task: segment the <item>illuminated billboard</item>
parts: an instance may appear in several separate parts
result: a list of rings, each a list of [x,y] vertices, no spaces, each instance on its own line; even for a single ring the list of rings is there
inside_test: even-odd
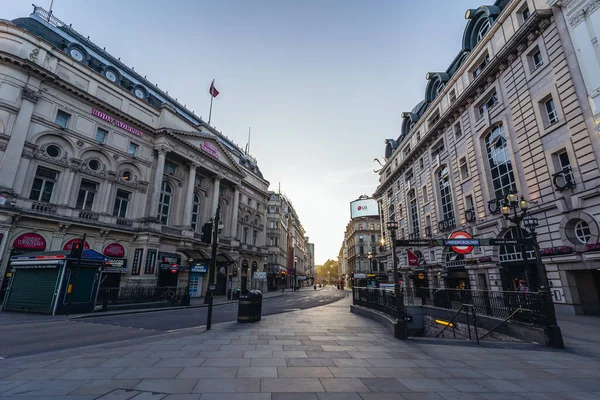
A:
[[[377,201],[373,199],[360,199],[354,201],[350,203],[351,211],[351,218],[363,217],[370,216],[379,216],[379,212],[378,205]]]

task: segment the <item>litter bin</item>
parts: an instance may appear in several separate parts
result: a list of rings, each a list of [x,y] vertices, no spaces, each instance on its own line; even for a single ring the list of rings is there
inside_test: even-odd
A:
[[[240,289],[236,288],[232,290],[232,300],[239,300],[240,293]]]
[[[262,306],[262,292],[258,290],[250,290],[245,293],[241,293],[239,296],[238,311],[237,322],[255,322],[261,320]]]

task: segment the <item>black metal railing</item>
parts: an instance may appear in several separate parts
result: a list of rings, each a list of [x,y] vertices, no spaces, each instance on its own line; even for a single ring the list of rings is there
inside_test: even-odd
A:
[[[542,296],[537,292],[525,292],[448,289],[414,288],[404,288],[404,299],[405,305],[422,305],[459,311],[464,304],[471,305],[477,314],[501,319],[505,319],[512,315],[511,320],[517,322],[532,324],[538,326],[544,326]]]
[[[381,312],[396,319],[397,314],[397,310],[395,298],[395,294],[393,288],[389,289],[358,287],[353,287],[353,304],[361,306]]]
[[[541,294],[537,292],[521,292],[449,289],[434,289],[426,287],[420,288],[403,288],[403,298],[404,306],[424,306],[440,308],[456,311],[464,310],[464,305],[471,307],[477,315],[485,316],[543,327],[546,323],[543,314],[543,301],[551,301],[551,299],[544,300]],[[353,303],[395,317],[396,315],[395,294],[392,286],[384,289],[380,288],[353,287]]]
[[[189,300],[188,287],[135,287],[131,288],[125,287],[123,288],[103,288],[99,289],[97,300],[97,305],[102,305],[104,310],[108,306],[112,305],[157,302],[168,302],[172,305],[183,305]]]

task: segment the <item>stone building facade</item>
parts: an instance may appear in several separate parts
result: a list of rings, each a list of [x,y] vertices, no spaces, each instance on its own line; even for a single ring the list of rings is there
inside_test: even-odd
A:
[[[454,231],[466,231],[475,237],[512,238],[522,233],[500,214],[500,203],[511,189],[529,201],[529,214],[539,219],[538,238],[557,310],[572,313],[600,313],[599,240],[600,201],[598,156],[600,152],[600,141],[578,60],[563,15],[541,0],[497,0],[494,4],[467,11],[462,49],[446,71],[427,73],[426,99],[404,114],[399,138],[386,140],[385,165],[380,171],[379,185],[374,196],[379,201],[384,221],[395,220],[399,222],[398,238],[446,238]],[[537,286],[537,274],[532,248],[505,247],[478,247],[464,257],[447,248],[412,248],[422,251],[425,263],[419,273],[408,268],[405,249],[397,249],[407,286],[456,287],[463,282],[472,289],[515,290],[519,280],[526,280],[534,290]],[[385,231],[388,264],[391,268],[390,235]],[[422,273],[426,282],[414,282]]]
[[[342,272],[346,270],[347,277],[346,281],[348,285],[353,284],[361,286],[366,286],[368,280],[375,281],[383,280],[387,282],[387,275],[385,265],[380,252],[381,229],[379,216],[370,216],[353,218],[347,225],[344,236],[344,243],[340,251]],[[351,281],[354,276],[354,282]]]
[[[206,271],[210,255],[210,245],[202,242],[203,226],[214,217],[220,204],[219,247],[217,261],[217,293],[224,293],[228,277],[238,287],[241,273],[266,270],[267,261],[266,234],[266,215],[269,183],[262,175],[254,159],[223,135],[155,85],[56,18],[37,7],[30,17],[0,22],[0,233],[1,271],[5,289],[10,275],[7,265],[11,255],[30,252],[69,249],[73,240],[87,234],[86,246],[112,258],[126,273],[104,273],[103,284],[110,286],[189,286],[193,296],[201,296],[207,286]]]
[[[285,195],[271,191],[269,195],[267,215],[268,272],[267,277],[269,290],[275,290],[281,283],[283,279],[287,288],[291,288],[294,277],[294,270],[296,270],[296,277],[299,283],[307,282],[312,270],[314,277],[314,244],[308,243],[308,237],[304,237],[305,231],[291,202]]]

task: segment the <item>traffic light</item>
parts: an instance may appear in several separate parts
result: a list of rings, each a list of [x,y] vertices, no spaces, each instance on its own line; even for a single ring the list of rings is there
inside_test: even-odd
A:
[[[70,257],[73,258],[80,259],[82,255],[84,249],[84,245],[82,241],[77,241],[79,242],[74,242],[71,248],[71,250]]]
[[[201,239],[203,243],[211,244],[212,242],[212,234],[213,224],[209,222],[210,223],[205,223],[202,228],[202,239]]]

